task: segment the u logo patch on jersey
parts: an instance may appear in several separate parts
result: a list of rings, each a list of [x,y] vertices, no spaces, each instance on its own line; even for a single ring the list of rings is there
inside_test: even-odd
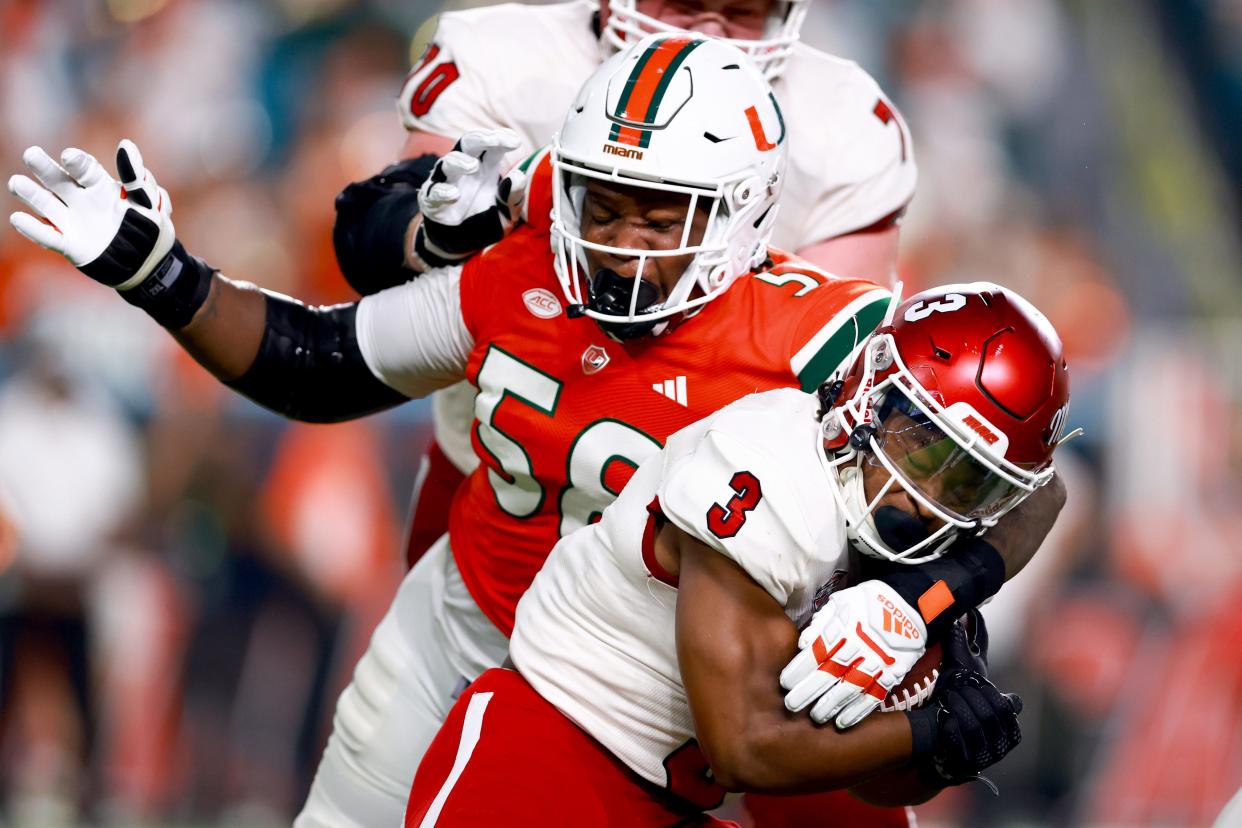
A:
[[[599,372],[607,365],[610,360],[609,356],[603,347],[592,344],[586,348],[582,356],[582,367],[584,374],[591,375]]]

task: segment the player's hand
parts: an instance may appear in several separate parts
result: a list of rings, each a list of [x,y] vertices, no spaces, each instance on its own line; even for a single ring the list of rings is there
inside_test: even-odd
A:
[[[957,668],[968,669],[986,678],[989,672],[987,658],[989,638],[982,613],[976,608],[972,608],[953,624],[943,642],[942,671],[947,672]]]
[[[983,770],[999,761],[1022,741],[1018,718],[1023,706],[1017,694],[1003,694],[987,679],[971,669],[955,669],[941,674],[930,703],[920,708],[905,712],[911,723],[913,742],[912,758],[931,780],[941,785],[954,785],[977,779]]]
[[[437,162],[430,176],[419,191],[421,219],[413,240],[413,256],[428,268],[451,265],[503,239],[518,218],[526,184],[526,174],[516,167],[505,176],[501,175],[505,155],[520,145],[519,135],[508,129],[470,131],[464,134],[452,150]]]
[[[64,149],[57,164],[41,147],[29,147],[22,158],[32,176],[14,175],[8,181],[9,190],[30,209],[30,213],[14,212],[9,221],[18,232],[35,243],[60,254],[88,276],[110,287],[125,291],[142,283],[171,249],[176,238],[171,218],[171,200],[144,166],[138,149],[128,138],[119,143],[116,160],[120,182],[116,181],[92,155],[75,148]]]
[[[839,729],[849,728],[868,716],[905,677],[927,648],[927,632],[921,617],[889,585],[873,580],[833,593],[799,637],[799,652],[781,672],[780,683],[787,692],[784,704],[795,713],[814,703],[809,714],[818,724],[833,719]]]

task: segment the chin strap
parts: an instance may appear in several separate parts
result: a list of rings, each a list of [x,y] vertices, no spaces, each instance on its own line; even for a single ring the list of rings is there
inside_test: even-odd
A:
[[[588,299],[585,305],[580,304],[570,305],[566,313],[571,319],[586,315],[587,310],[612,316],[629,316],[631,300],[635,286],[635,277],[625,278],[611,269],[603,268],[595,272],[588,283]],[[650,335],[662,319],[647,321],[625,322],[612,322],[596,320],[602,330],[614,339],[625,341]],[[638,314],[656,309],[658,302],[658,289],[648,281],[640,280],[637,286],[638,296],[635,310]]]

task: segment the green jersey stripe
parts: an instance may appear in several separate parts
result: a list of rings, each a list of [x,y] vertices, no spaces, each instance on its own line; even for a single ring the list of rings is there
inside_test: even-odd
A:
[[[791,365],[803,391],[812,392],[835,372],[861,341],[877,327],[886,313],[890,298],[889,291],[878,289],[867,293],[852,302],[831,320],[807,342],[791,360]]]
[[[518,167],[525,173],[529,173],[538,166],[540,160],[551,152],[551,146],[546,146],[536,150],[524,161]],[[530,198],[533,189],[528,183],[522,197],[521,216],[522,220],[529,221],[530,217]]]
[[[783,142],[786,134],[786,127],[781,108],[774,94],[770,92],[769,95],[770,100],[773,105],[777,115],[780,128],[780,135],[776,142],[778,145]]]
[[[524,160],[517,167],[523,172],[528,172],[540,156],[550,151],[550,146],[545,146],[535,150]]]

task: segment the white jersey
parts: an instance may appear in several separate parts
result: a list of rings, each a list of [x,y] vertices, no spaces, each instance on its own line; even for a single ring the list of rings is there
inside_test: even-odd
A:
[[[581,86],[607,55],[592,29],[597,0],[578,0],[554,5],[504,4],[442,14],[429,48],[405,82],[397,105],[405,128],[456,138],[469,129],[503,126],[515,130],[524,143],[512,157],[515,163],[551,141]],[[792,251],[870,226],[901,210],[913,196],[917,174],[907,129],[876,82],[859,65],[798,43],[782,76],[772,83],[788,127],[789,164],[772,245]]]
[[[561,539],[519,604],[509,653],[516,666],[537,691],[642,777],[667,788],[665,758],[694,738],[693,721],[678,665],[675,632],[677,589],[655,560],[652,545],[657,514],[738,564],[778,602],[799,627],[810,617],[819,591],[828,585],[846,547],[844,523],[829,488],[831,484],[817,446],[820,436],[817,398],[797,390],[780,389],[746,397],[671,436],[662,452],[644,463],[599,521]],[[729,510],[740,496],[750,508]]]
[[[501,126],[515,130],[524,143],[510,156],[515,164],[552,140],[580,87],[608,54],[593,29],[598,0],[580,0],[548,5],[505,4],[444,13],[425,54],[407,78],[397,104],[404,127],[454,138],[471,129]],[[915,191],[917,172],[907,128],[876,82],[859,65],[798,43],[782,76],[773,83],[789,132],[789,164],[771,244],[792,251],[874,225],[904,209]],[[474,390],[462,383],[432,398],[436,442],[458,469],[467,474],[478,465],[469,438]]]

